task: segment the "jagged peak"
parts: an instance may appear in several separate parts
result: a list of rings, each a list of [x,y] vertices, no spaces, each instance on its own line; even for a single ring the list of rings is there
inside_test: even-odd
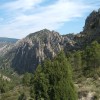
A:
[[[99,24],[100,16],[100,8],[97,10],[92,11],[88,17],[87,18],[85,22],[84,30],[83,30],[86,34],[86,31],[90,31],[88,30],[92,31],[93,31],[93,30],[98,28],[99,30],[100,26],[100,22]]]
[[[25,39],[29,38],[30,39],[37,38],[42,39],[43,38],[56,37],[61,37],[59,33],[53,30],[52,31],[47,29],[44,29],[30,34],[28,36],[27,35]]]
[[[56,40],[54,39],[58,40],[63,41],[63,37],[57,32],[53,30],[52,31],[48,29],[42,29],[42,30],[32,33],[28,35],[24,38],[23,39],[18,41],[15,45],[17,47],[18,46],[25,45],[23,44],[28,43],[30,46],[34,44],[32,43],[41,42],[39,41],[44,42],[45,41]]]

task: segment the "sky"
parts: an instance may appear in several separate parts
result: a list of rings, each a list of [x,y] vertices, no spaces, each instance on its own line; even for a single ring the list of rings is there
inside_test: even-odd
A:
[[[100,0],[0,0],[0,37],[18,38],[19,39],[23,38],[29,34],[29,33],[33,33],[40,30],[45,29],[54,30],[60,33],[60,34],[77,33],[78,33],[83,30],[84,24],[85,24],[85,20],[90,13],[94,10],[98,10],[98,9],[100,6]]]

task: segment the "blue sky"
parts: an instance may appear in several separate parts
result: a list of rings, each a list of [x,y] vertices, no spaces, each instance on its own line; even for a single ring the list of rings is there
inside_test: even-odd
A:
[[[41,30],[45,28],[58,31],[60,34],[77,33],[81,31],[82,31],[83,27],[84,26],[86,17],[94,10],[97,10],[100,6],[100,0],[0,0],[0,37],[20,38],[22,38],[29,34],[39,30]]]

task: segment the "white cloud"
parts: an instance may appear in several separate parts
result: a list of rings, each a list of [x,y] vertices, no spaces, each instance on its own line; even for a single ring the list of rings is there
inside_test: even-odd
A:
[[[23,0],[25,1],[21,0],[17,0],[7,3],[6,3],[0,7],[2,8],[6,8],[8,10],[24,10],[31,9],[37,5],[38,4],[42,2],[44,0]]]
[[[45,28],[52,29],[50,30],[58,29],[66,22],[74,19],[75,18],[82,17],[84,14],[85,13],[91,9],[95,9],[96,7],[95,5],[94,7],[88,4],[83,2],[85,0],[55,0],[55,3],[52,4],[47,6],[40,6],[39,4],[45,1],[46,0],[15,0],[17,1],[10,2],[5,4],[0,7],[5,10],[8,11],[8,17],[11,16],[10,20],[8,20],[8,23],[10,24],[3,24],[5,25],[0,24],[0,36],[6,36],[12,37],[21,38],[25,36],[29,33],[31,33],[41,29]],[[11,15],[12,13],[13,11],[13,15]],[[3,32],[3,35],[2,34]]]

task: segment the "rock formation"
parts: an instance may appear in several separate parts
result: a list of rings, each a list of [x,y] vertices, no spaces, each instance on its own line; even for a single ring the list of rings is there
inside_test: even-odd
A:
[[[77,34],[73,34],[61,35],[57,32],[44,29],[34,33],[32,33],[25,37],[24,39],[20,40],[11,47],[10,48],[4,56],[4,58],[0,63],[2,68],[10,67],[12,68],[19,73],[23,73],[27,71],[28,72],[32,72],[36,69],[37,65],[42,63],[46,58],[50,59],[54,57],[56,55],[62,50],[66,51],[65,52],[73,50],[77,50],[81,49],[88,44],[90,44],[92,41],[97,40],[99,43],[100,41],[100,11],[94,11],[87,17],[83,31]]]

